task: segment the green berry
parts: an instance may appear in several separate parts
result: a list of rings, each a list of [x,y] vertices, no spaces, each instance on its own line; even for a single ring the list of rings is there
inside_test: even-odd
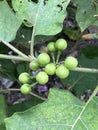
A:
[[[37,60],[32,60],[34,61],[30,62],[29,67],[31,70],[35,71],[39,69],[39,65]]]
[[[75,69],[76,68],[78,64],[78,60],[75,58],[71,56],[69,56],[65,59],[64,64],[69,70]]]
[[[65,39],[64,39],[61,38],[57,40],[55,44],[55,47],[56,49],[61,51],[67,48],[67,43]]]
[[[38,83],[43,85],[47,83],[49,79],[49,78],[46,72],[39,72],[36,76],[36,80]]]
[[[42,66],[44,66],[50,62],[50,58],[48,54],[46,53],[41,53],[38,57],[38,63]]]
[[[48,43],[47,47],[48,51],[53,52],[57,51],[56,50],[54,44],[56,43],[53,42],[49,42],[51,43]]]
[[[45,67],[45,72],[49,75],[54,75],[55,74],[56,68],[55,64],[51,63],[49,65],[48,63]]]
[[[20,89],[21,93],[25,94],[29,94],[31,91],[31,86],[28,84],[23,84]]]
[[[29,82],[30,80],[30,74],[26,72],[24,72],[20,74],[18,78],[20,82],[24,84]]]
[[[60,65],[56,70],[56,74],[59,78],[63,79],[67,77],[68,77],[69,73],[69,71],[64,65]]]

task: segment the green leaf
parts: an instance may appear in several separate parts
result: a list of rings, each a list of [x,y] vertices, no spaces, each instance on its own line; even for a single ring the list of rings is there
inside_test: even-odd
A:
[[[62,82],[65,87],[69,86],[72,87],[72,91],[77,95],[79,96],[84,94],[85,91],[89,89],[93,90],[98,83],[98,74],[89,73],[79,72],[71,71],[69,77],[63,80],[62,81]],[[82,54],[81,54],[78,59],[79,63],[80,68],[81,67],[88,68],[93,68],[98,69],[98,57],[91,59],[89,59]]]
[[[17,68],[18,75],[22,73],[23,72],[29,72],[29,70],[30,70],[27,62],[20,62],[17,67],[16,70]]]
[[[0,59],[0,76],[6,78],[10,79],[11,80],[16,80],[18,75],[15,64],[11,61],[10,60]]]
[[[92,0],[85,0],[87,1],[83,0],[78,0],[77,2],[78,4],[76,16],[76,19],[79,25],[82,32],[91,25],[97,25],[98,27],[98,23],[97,16],[94,16],[98,14],[98,4],[96,4],[95,0],[91,1]]]
[[[85,129],[92,130],[97,130],[98,126],[98,115],[97,117],[98,109],[98,97],[95,97],[86,104],[81,101],[72,95],[70,92],[62,90],[55,89],[51,89],[50,91],[48,100],[43,103],[39,104],[24,112],[20,113],[15,113],[12,117],[5,119],[6,127],[7,130],[47,130],[87,130]]]
[[[45,0],[39,0],[38,3],[32,2],[33,1],[23,0],[12,0],[12,4],[14,9],[16,12],[18,18],[22,20],[25,20],[29,25],[34,26],[34,31],[35,35],[54,35],[58,33],[62,30],[64,18],[65,18],[67,13],[66,12],[66,8],[68,5],[70,1],[70,0],[65,1],[63,0],[47,0],[49,1]]]
[[[86,47],[82,49],[83,54],[87,57],[90,58],[98,57],[98,46],[91,46],[90,45],[86,46]]]
[[[15,39],[16,33],[18,29],[21,24],[21,21],[17,19],[15,15],[5,0],[3,1],[1,1],[0,4],[0,40],[8,41],[9,42]]]
[[[0,44],[0,54],[7,54],[9,50],[8,47],[3,44]]]
[[[5,100],[3,95],[1,93],[0,95],[0,130],[5,130],[4,123],[4,118],[6,117],[5,106]]]

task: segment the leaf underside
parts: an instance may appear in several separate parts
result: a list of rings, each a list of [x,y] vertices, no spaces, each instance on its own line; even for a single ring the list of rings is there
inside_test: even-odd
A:
[[[25,21],[26,25],[33,26],[34,26],[34,34],[37,35],[54,35],[58,33],[62,30],[63,25],[63,21],[66,16],[67,12],[66,13],[66,8],[70,1],[71,0],[39,0],[38,3],[32,2],[33,1],[23,0],[12,0],[12,4],[18,18],[24,21]]]
[[[77,2],[78,6],[76,15],[76,19],[79,25],[82,32],[91,25],[94,25],[98,26],[98,3],[96,3],[96,0],[86,0],[88,1],[82,0],[78,0]]]
[[[9,42],[15,39],[15,38],[17,31],[19,28],[21,24],[21,21],[17,19],[15,15],[9,6],[6,1],[0,1],[0,40],[8,41]]]

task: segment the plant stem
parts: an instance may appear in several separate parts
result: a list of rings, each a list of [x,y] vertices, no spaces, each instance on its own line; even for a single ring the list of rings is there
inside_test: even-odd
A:
[[[5,59],[15,60],[26,61],[31,61],[31,59],[29,59],[22,57],[18,56],[14,56],[10,55],[0,54],[0,58]]]
[[[29,59],[29,57],[17,49],[9,43],[5,41],[2,40],[3,43],[15,52],[19,55],[25,58]]]
[[[39,14],[40,8],[43,4],[43,2],[42,0],[37,10],[35,20],[33,26],[33,30],[31,40],[30,53],[31,57],[34,58],[34,41],[35,33],[35,29],[37,22],[37,21]]]
[[[88,68],[76,67],[78,68],[73,69],[72,71],[84,72],[89,73],[98,73],[98,69]]]
[[[45,101],[47,99],[45,98],[44,98],[36,94],[31,92],[30,94],[36,97]]]
[[[35,30],[35,26],[33,26],[33,30],[31,40],[30,53],[30,54],[33,59],[34,55],[34,36]]]

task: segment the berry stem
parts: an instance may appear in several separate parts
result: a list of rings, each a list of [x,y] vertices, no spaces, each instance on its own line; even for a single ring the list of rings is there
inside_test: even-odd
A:
[[[52,59],[54,64],[55,64],[55,59],[54,52],[51,52]]]
[[[44,98],[36,94],[31,92],[30,94],[40,99],[45,101],[47,99],[45,98]]]
[[[58,51],[57,54],[56,64],[57,64],[61,55],[61,51]]]
[[[98,73],[98,69],[88,68],[76,67],[78,68],[73,69],[72,71],[84,72],[89,73]]]
[[[37,76],[30,76],[30,79],[33,79]]]
[[[39,83],[36,82],[30,85],[32,88]]]

